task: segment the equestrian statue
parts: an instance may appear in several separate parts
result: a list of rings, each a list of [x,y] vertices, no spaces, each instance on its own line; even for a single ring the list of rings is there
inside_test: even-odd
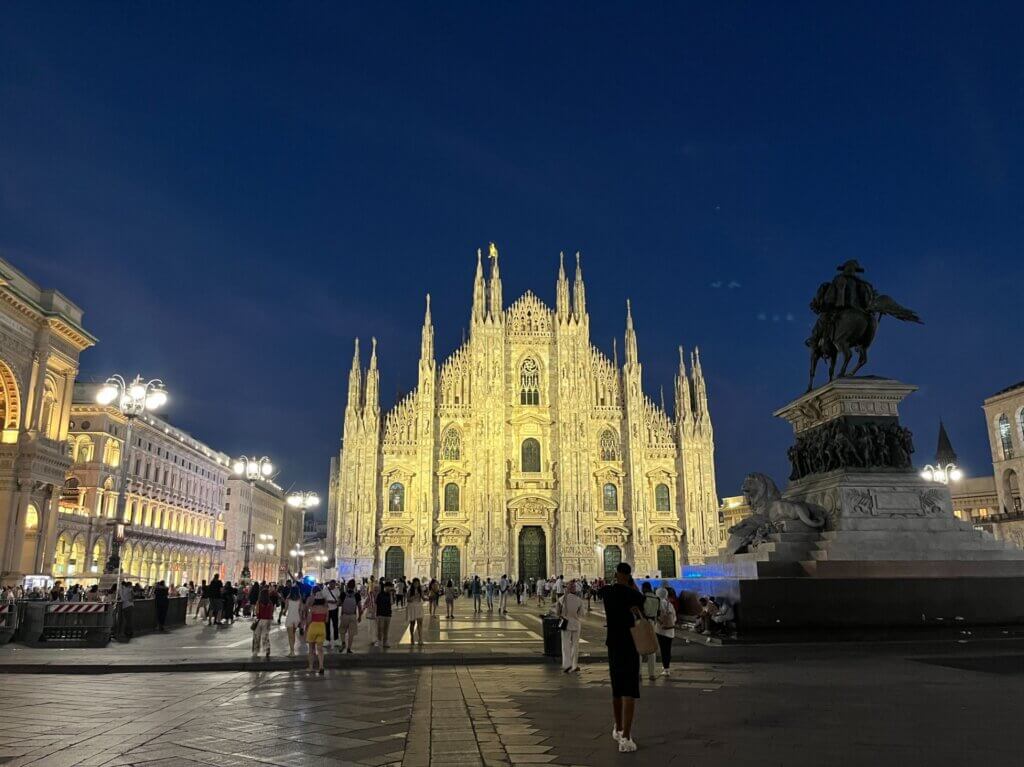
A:
[[[856,260],[849,260],[838,268],[839,274],[830,282],[822,283],[809,307],[818,317],[811,334],[805,343],[811,352],[808,392],[813,389],[818,360],[825,359],[829,361],[829,381],[834,380],[836,363],[840,355],[844,358],[838,376],[855,375],[867,361],[867,351],[874,340],[881,317],[887,315],[900,320],[918,323],[922,322],[916,313],[902,306],[887,295],[878,294],[871,284],[858,275],[865,271]],[[857,364],[847,373],[853,351],[858,353]]]

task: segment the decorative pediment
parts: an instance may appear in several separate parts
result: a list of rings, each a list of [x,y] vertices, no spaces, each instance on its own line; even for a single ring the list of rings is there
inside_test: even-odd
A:
[[[552,312],[532,291],[527,291],[505,311],[505,319],[506,329],[509,334],[550,335],[552,331]]]
[[[620,479],[625,476],[625,472],[617,466],[608,464],[610,465],[604,465],[594,471],[594,477],[601,481],[607,481],[613,479]]]
[[[605,523],[599,523],[596,527],[596,532],[598,535],[609,534],[618,534],[628,537],[630,533],[627,528],[623,525],[612,522]]]
[[[389,542],[412,540],[415,535],[414,530],[408,526],[395,524],[389,524],[381,530],[380,537],[382,542]]]
[[[384,469],[381,475],[387,482],[400,481],[407,483],[415,476],[415,472],[406,466],[396,465]]]
[[[508,508],[513,509],[519,509],[535,507],[539,507],[547,509],[556,509],[558,506],[557,502],[550,498],[538,495],[522,495],[513,499],[508,502]]]
[[[650,470],[645,474],[651,481],[657,481],[674,482],[677,476],[678,476],[676,472],[667,470],[663,467],[658,467]]]
[[[681,536],[684,532],[681,528],[674,524],[664,523],[658,523],[650,529],[651,536],[659,535],[663,535],[667,534]]]
[[[467,526],[450,522],[442,522],[435,531],[435,536],[439,538],[442,537],[451,537],[453,536],[467,538],[471,535],[471,531]]]
[[[471,474],[457,465],[447,465],[442,469],[435,473],[441,479],[446,481],[455,480],[466,480]]]
[[[519,426],[529,423],[536,424],[540,426],[549,428],[553,426],[554,422],[550,418],[546,418],[533,411],[527,410],[518,413],[507,421],[508,425]]]

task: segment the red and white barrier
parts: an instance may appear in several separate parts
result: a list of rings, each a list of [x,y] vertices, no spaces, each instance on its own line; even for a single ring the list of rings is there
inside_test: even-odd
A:
[[[106,603],[59,603],[57,604],[50,604],[47,609],[47,612],[54,613],[96,613],[105,611],[108,606]]]

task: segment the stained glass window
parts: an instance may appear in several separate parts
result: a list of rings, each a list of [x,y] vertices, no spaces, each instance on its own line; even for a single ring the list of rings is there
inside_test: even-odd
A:
[[[618,441],[614,432],[610,429],[606,429],[601,435],[599,444],[601,461],[614,461],[619,459],[618,448]]]
[[[662,484],[658,484],[655,489],[655,507],[656,511],[670,511],[670,498],[668,485]]]
[[[523,472],[541,472],[540,449],[540,444],[535,438],[528,438],[522,442],[521,453],[521,463]]]
[[[404,511],[404,487],[401,483],[395,482],[389,487],[389,510],[393,513],[400,513]]]
[[[527,358],[521,365],[520,373],[521,395],[521,404],[526,405],[539,405],[540,374],[538,364],[533,358]]]
[[[461,460],[461,440],[459,432],[454,428],[448,428],[443,435],[441,452],[443,460],[456,461]]]
[[[460,510],[460,489],[458,485],[454,483],[446,483],[444,491],[444,511],[456,512]]]
[[[615,484],[608,483],[603,486],[603,510],[607,512],[613,512],[618,511],[618,507],[617,488]]]

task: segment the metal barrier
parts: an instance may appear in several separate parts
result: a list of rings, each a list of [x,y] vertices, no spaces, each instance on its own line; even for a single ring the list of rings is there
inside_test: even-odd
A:
[[[0,645],[4,644],[9,641],[14,635],[19,625],[17,606],[13,603],[4,603],[0,605]]]
[[[30,602],[22,603],[22,621],[17,634],[18,640],[32,646],[105,646],[111,638],[113,612],[111,604],[88,602]]]

